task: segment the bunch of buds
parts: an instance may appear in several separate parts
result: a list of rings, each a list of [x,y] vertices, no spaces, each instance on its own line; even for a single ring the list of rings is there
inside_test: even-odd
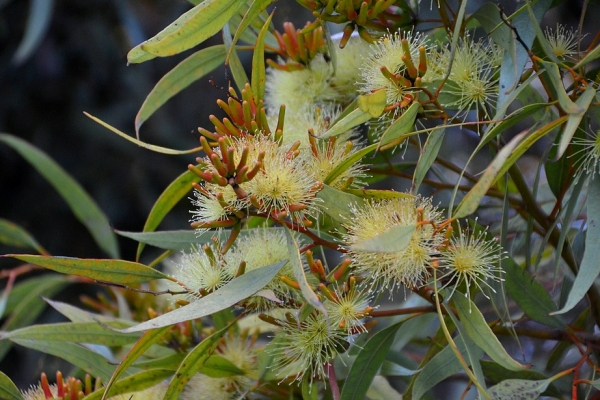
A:
[[[292,22],[284,22],[284,31],[283,35],[275,30],[275,35],[279,45],[279,49],[274,49],[275,52],[286,60],[286,64],[281,64],[269,59],[266,61],[269,66],[281,70],[288,71],[299,70],[308,67],[311,61],[320,53],[326,54],[327,48],[323,34],[323,29],[318,21],[306,24],[302,30],[296,30]]]
[[[85,384],[80,380],[69,376],[65,381],[61,372],[57,370],[56,377],[56,385],[50,385],[47,377],[45,373],[42,373],[41,376],[39,388],[32,388],[33,391],[41,390],[46,399],[67,400],[80,400],[94,391],[101,389],[101,378],[96,379],[95,384],[92,386],[92,377],[87,373],[85,379]],[[25,398],[27,398],[27,393],[25,393]]]

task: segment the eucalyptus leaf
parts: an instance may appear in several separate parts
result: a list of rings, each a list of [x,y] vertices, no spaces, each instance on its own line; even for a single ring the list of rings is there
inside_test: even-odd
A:
[[[409,225],[407,226],[394,226],[388,230],[374,237],[357,243],[351,246],[353,251],[359,251],[381,253],[396,253],[404,251],[411,242],[412,236],[416,229],[416,225]]]
[[[348,193],[343,192],[327,185],[323,185],[323,188],[317,193],[316,197],[324,201],[318,205],[323,208],[327,214],[340,223],[346,223],[350,221],[353,216],[351,209],[354,206],[360,207],[363,202],[361,198]]]
[[[364,111],[357,107],[338,121],[325,132],[319,139],[329,139],[327,138],[338,136],[368,121],[372,118],[371,113]]]
[[[265,52],[265,38],[269,28],[273,15],[272,13],[265,23],[258,36],[255,46],[252,61],[251,86],[255,103],[257,104],[264,99],[266,78],[265,61],[264,50]]]
[[[46,251],[29,232],[17,224],[5,219],[0,219],[0,243],[10,246],[32,249],[37,251],[38,253],[43,254],[47,253]]]
[[[151,387],[157,384],[172,375],[174,372],[167,369],[151,369],[153,370],[143,371],[127,377],[115,383],[111,388],[111,395],[115,396],[127,393],[138,392]],[[106,391],[106,387],[104,387],[83,398],[85,400],[100,400]],[[125,398],[129,398],[131,396],[124,396]]]
[[[23,400],[24,398],[20,391],[8,376],[0,370],[0,398],[8,400]]]
[[[492,397],[492,400],[512,400],[516,398],[525,400],[529,399],[534,400],[538,398],[547,388],[551,381],[551,380],[534,381],[518,379],[509,379],[501,382],[489,389],[489,392]]]

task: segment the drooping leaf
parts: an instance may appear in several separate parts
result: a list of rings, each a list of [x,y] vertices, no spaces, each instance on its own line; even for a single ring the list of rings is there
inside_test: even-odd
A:
[[[556,310],[556,306],[550,295],[542,285],[536,280],[524,269],[520,267],[510,258],[505,258],[502,263],[502,267],[505,272],[505,285],[508,293],[525,314],[537,322],[560,329],[565,329],[566,325],[560,318],[548,315]]]
[[[586,111],[584,108],[571,100],[565,89],[558,65],[553,62],[540,60],[539,62],[541,67],[543,67],[545,71],[540,74],[540,78],[543,79],[547,82],[549,90],[553,96],[559,103],[562,109],[569,114],[581,114]]]
[[[456,357],[450,346],[446,346],[427,363],[414,381],[413,392],[413,399],[421,399],[425,393],[439,382],[456,373],[462,371],[462,366]],[[471,350],[472,358],[479,359],[483,355],[483,351],[468,337],[464,337],[461,335],[454,339],[460,353],[465,355],[467,348]]]
[[[367,199],[382,199],[405,198],[414,198],[414,196],[407,193],[397,192],[393,190],[362,189],[347,189],[343,192],[362,198]]]
[[[111,388],[111,395],[115,396],[121,394],[138,392],[153,386],[157,384],[172,375],[174,372],[167,369],[151,369],[153,370],[143,371],[127,377],[115,383]],[[106,391],[106,388],[102,388],[83,398],[85,400],[100,400]],[[125,396],[123,397],[127,398],[129,397]]]
[[[351,153],[343,160],[338,163],[328,174],[323,181],[324,184],[330,184],[336,180],[340,175],[357,162],[364,157],[377,149],[377,144],[373,144],[355,152]]]
[[[258,104],[260,100],[264,100],[266,78],[265,61],[264,53],[265,45],[265,37],[272,19],[273,12],[266,21],[257,38],[254,51],[252,62],[251,85],[255,103]]]
[[[216,45],[201,50],[193,54],[178,64],[170,71],[162,77],[145,99],[135,118],[135,126],[136,134],[139,138],[139,130],[141,126],[151,115],[171,98],[180,92],[194,82],[212,71],[224,62],[226,50],[224,45]]]
[[[57,191],[67,203],[76,217],[88,230],[100,248],[113,258],[119,258],[119,251],[116,238],[111,229],[108,219],[87,192],[65,170],[42,151],[21,139],[7,134],[0,134],[0,142],[4,143],[14,149],[40,173]]]
[[[572,309],[581,301],[600,273],[600,264],[598,261],[600,258],[600,246],[597,245],[600,243],[600,179],[591,179],[589,182],[586,207],[587,207],[587,229],[585,243],[585,251],[576,277],[564,307],[551,314],[562,314]]]
[[[286,263],[287,263],[287,259],[278,263],[258,268],[248,272],[234,279],[216,291],[200,299],[180,308],[124,330],[119,331],[125,333],[136,332],[163,327],[213,314],[218,311],[228,308],[241,301],[251,296],[268,284],[279,271]]]
[[[31,278],[16,285],[11,292],[7,302],[5,312],[10,314],[0,329],[3,331],[11,331],[29,325],[34,322],[44,309],[46,305],[40,298],[40,296],[46,296],[50,297],[61,291],[69,282],[68,277],[64,276],[47,275]],[[4,358],[12,344],[8,341],[0,341],[0,359]]]
[[[492,397],[492,400],[512,400],[516,398],[524,400],[532,399],[533,400],[538,399],[541,394],[546,390],[551,381],[551,380],[534,381],[519,379],[507,379],[490,388],[489,392]]]
[[[477,152],[488,143],[499,135],[526,118],[549,106],[549,103],[536,103],[534,104],[528,104],[516,110],[508,116],[502,121],[494,125],[493,128],[487,131],[478,144],[477,148],[473,153]]]
[[[12,64],[19,66],[29,59],[36,51],[44,38],[49,27],[52,19],[54,4],[54,0],[30,0],[29,14],[27,18],[25,34],[11,60]]]
[[[310,306],[320,311],[323,315],[327,316],[327,311],[322,303],[308,282],[305,274],[299,248],[297,243],[287,226],[284,225],[285,229],[284,230],[287,240],[288,256],[294,277],[300,286],[301,292],[304,298]]]
[[[0,398],[8,400],[23,400],[24,398],[19,390],[11,379],[0,370]]]
[[[237,11],[246,0],[206,0],[185,13],[155,36],[132,49],[128,55],[129,62],[139,62],[140,58],[144,61],[150,58],[139,57],[140,50],[153,56],[166,57],[185,51],[203,42],[218,32]]]
[[[474,303],[466,297],[459,294],[453,297],[453,300],[461,322],[470,338],[496,362],[509,370],[520,370],[528,368],[514,360],[506,351],[500,342],[489,327],[482,314]]]
[[[382,364],[390,348],[393,343],[397,332],[404,321],[402,321],[386,328],[376,333],[362,348],[359,352],[350,370],[341,394],[341,399],[346,400],[363,399],[370,385]]]
[[[384,131],[379,142],[379,149],[394,141],[398,141],[407,134],[413,131],[416,118],[420,107],[420,103],[414,103],[397,119]]]
[[[400,252],[406,249],[412,240],[412,236],[416,229],[416,225],[411,225],[407,226],[395,226],[384,232],[374,237],[357,243],[352,246],[352,250],[359,251],[381,253],[395,253]]]
[[[364,202],[361,198],[338,190],[327,185],[323,185],[323,189],[317,193],[316,197],[323,201],[320,205],[331,218],[342,223],[350,221],[353,215],[351,210],[351,206],[359,206]]]
[[[257,18],[274,0],[253,0],[250,6],[237,26],[237,29],[230,45],[229,51],[226,58],[226,62],[227,64],[230,60],[234,50],[233,45],[234,47],[241,35]]]
[[[380,370],[381,375],[388,376],[411,376],[416,374],[421,371],[420,369],[414,370],[404,367],[398,364],[394,363],[390,361],[384,361],[381,367],[381,372]]]
[[[229,327],[229,325],[206,338],[193,349],[187,355],[176,372],[170,383],[164,398],[166,400],[177,400],[179,396],[189,381],[198,371],[208,359],[216,348],[222,336],[225,334]]]
[[[443,141],[445,133],[445,128],[441,126],[441,128],[433,130],[429,135],[425,143],[422,154],[419,158],[413,177],[413,192],[417,193],[419,187],[433,163],[435,162]]]
[[[169,212],[191,189],[194,182],[198,182],[200,178],[190,171],[186,171],[176,178],[161,194],[154,204],[148,216],[143,229],[143,232],[151,232],[155,230],[163,219]],[[144,243],[140,243],[137,250],[136,259],[139,260],[142,251],[144,247]]]
[[[47,252],[28,231],[17,224],[5,219],[0,219],[0,242],[8,246],[11,246],[36,250],[39,254],[47,254]]]
[[[30,326],[8,332],[4,332],[0,331],[0,339],[22,339],[33,340],[56,341],[65,341],[69,342],[99,344],[109,346],[122,346],[126,344],[134,342],[139,338],[139,334],[121,334],[102,326],[96,322],[89,322],[85,323],[61,323]],[[115,329],[129,327],[131,323],[113,323],[106,323]]]
[[[581,107],[582,111],[579,113],[570,114],[563,130],[560,143],[556,157],[562,157],[568,145],[570,144],[574,134],[582,121],[584,115],[590,105],[596,94],[596,91],[591,84],[587,88],[576,101],[575,104]]]
[[[368,121],[372,118],[370,113],[364,111],[357,107],[349,113],[339,120],[324,133],[319,139],[326,139],[331,137],[338,136]]]
[[[65,257],[58,257],[31,255],[9,254],[1,257],[11,257],[36,265],[62,273],[75,275],[110,283],[123,284],[130,284],[146,282],[155,279],[165,279],[172,280],[174,279],[159,271],[142,264],[123,260],[101,259],[84,259]]]
[[[104,389],[105,391],[102,396],[102,400],[107,399],[113,385],[117,383],[121,375],[141,356],[153,345],[165,335],[172,327],[168,326],[159,329],[149,330],[144,333],[131,348],[127,353],[111,375],[108,375],[110,379]]]
[[[11,341],[19,345],[61,358],[89,373],[91,376],[98,377],[105,381],[111,377],[115,367],[109,363],[109,361],[101,355],[78,344],[66,342],[38,340],[24,339],[11,339]]]
[[[596,47],[586,54],[576,65],[572,67],[575,71],[576,70],[592,61],[596,60],[596,59],[600,58],[600,46],[596,46]]]

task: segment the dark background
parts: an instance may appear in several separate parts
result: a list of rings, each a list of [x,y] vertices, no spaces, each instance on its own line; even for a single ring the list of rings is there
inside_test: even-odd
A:
[[[160,78],[178,63],[197,49],[165,59],[158,58],[142,64],[126,66],[126,54],[131,48],[155,34],[191,7],[185,0],[55,0],[49,27],[36,51],[24,62],[15,65],[13,58],[26,29],[30,2],[23,0],[0,0],[0,132],[13,134],[40,148],[67,170],[88,192],[107,215],[114,228],[127,231],[141,231],[148,213],[158,196],[171,181],[184,171],[195,156],[168,156],[145,150],[120,138],[83,115],[85,111],[134,136],[134,118],[145,97]],[[0,218],[11,220],[28,230],[51,254],[87,258],[106,257],[83,226],[76,219],[64,201],[42,177],[10,147],[0,143]],[[141,130],[141,139],[150,143],[176,149],[186,149],[198,146],[197,126],[211,129],[208,114],[223,115],[213,101],[224,95],[207,81],[212,76],[219,86],[227,86],[225,71],[219,68],[172,99],[144,124]],[[0,366],[22,388],[36,380],[43,369],[52,376],[55,366],[63,365],[65,373],[70,369],[47,355],[38,360],[22,350],[13,349]],[[280,30],[282,21],[290,20],[300,27],[312,16],[291,0],[281,0],[276,3],[277,9],[275,25]],[[160,229],[185,229],[189,227],[189,202],[182,202],[161,225]],[[576,25],[582,2],[572,1],[553,11],[552,16]],[[120,238],[122,258],[134,260],[136,242]],[[57,298],[74,303],[80,290],[90,290],[76,285]],[[0,259],[0,270],[18,265],[14,260]],[[515,9],[516,1],[505,1],[507,10]],[[219,35],[201,46],[220,43]],[[248,69],[250,54],[240,56]],[[16,250],[0,246],[0,254]],[[55,320],[57,315],[50,313],[43,320]],[[586,21],[595,20],[593,8]]]

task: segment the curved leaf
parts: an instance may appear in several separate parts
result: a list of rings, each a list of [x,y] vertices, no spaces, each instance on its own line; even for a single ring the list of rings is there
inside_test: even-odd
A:
[[[51,21],[53,13],[54,0],[31,0],[30,5],[25,34],[16,51],[11,61],[15,65],[21,65],[35,52],[43,40]]]
[[[11,379],[0,370],[0,398],[8,400],[23,400],[24,398],[23,396]]]
[[[189,381],[204,365],[216,348],[221,338],[229,328],[229,325],[211,335],[198,344],[194,349],[190,351],[182,362],[171,381],[164,398],[166,400],[177,400],[179,396]]]
[[[585,113],[589,107],[596,94],[596,91],[591,84],[587,88],[584,92],[574,103],[582,108],[581,112],[569,115],[561,136],[560,143],[556,156],[559,158],[563,155],[568,145],[570,144],[573,137],[582,120]]]
[[[193,54],[178,64],[170,71],[162,77],[145,99],[135,118],[135,128],[137,137],[139,137],[139,130],[141,126],[151,115],[171,98],[197,80],[209,73],[222,64],[225,58],[226,50],[224,45],[217,45],[200,50]]]
[[[324,202],[318,206],[323,208],[327,214],[336,221],[344,223],[349,221],[354,216],[349,206],[354,205],[358,206],[363,203],[363,200],[359,197],[341,191],[325,184],[321,190],[315,196]]]
[[[187,305],[153,319],[123,330],[118,331],[124,333],[136,332],[170,326],[177,323],[194,319],[209,315],[221,310],[225,309],[253,295],[271,281],[287,261],[287,259],[278,263],[258,268],[248,272],[234,279],[216,291],[202,298]]]
[[[343,134],[351,129],[368,121],[372,118],[370,113],[364,111],[357,107],[338,121],[323,134],[319,139],[325,139]]]
[[[146,282],[155,279],[166,279],[173,280],[173,278],[145,265],[133,262],[121,260],[103,259],[82,259],[66,257],[58,257],[29,255],[9,254],[1,257],[11,257],[36,265],[62,273],[75,275],[110,283],[123,284],[129,284]]]
[[[57,191],[67,203],[77,218],[89,231],[100,248],[113,258],[119,258],[119,251],[116,238],[110,227],[108,219],[85,190],[60,166],[43,152],[20,138],[6,134],[0,134],[0,141],[8,145],[15,150],[35,168]]]
[[[414,198],[414,196],[407,193],[397,192],[393,190],[362,189],[347,189],[343,192],[366,199],[382,199],[405,198]]]
[[[453,299],[455,305],[461,322],[470,338],[496,362],[505,368],[515,371],[528,368],[513,359],[506,351],[486,322],[483,316],[477,307],[470,299],[464,296],[458,295],[453,297]]]
[[[368,113],[372,118],[376,118],[380,117],[383,113],[386,106],[387,95],[385,89],[379,89],[374,92],[367,95],[358,95],[357,102],[358,108],[364,112]],[[337,50],[333,52],[334,54]]]
[[[533,400],[538,399],[541,394],[546,390],[551,381],[551,380],[534,381],[519,379],[508,379],[490,388],[489,392],[493,400],[512,400],[516,398],[524,400],[532,399]]]
[[[382,148],[391,142],[401,138],[408,133],[412,132],[418,112],[421,106],[420,103],[413,103],[408,109],[403,112],[401,116],[390,125],[383,133],[379,142],[379,148]]]
[[[397,332],[404,321],[402,321],[386,328],[375,334],[362,348],[359,352],[350,370],[341,394],[341,400],[363,399],[370,385],[382,364],[390,348],[393,343]]]
[[[350,154],[343,160],[338,163],[328,174],[323,181],[324,184],[329,184],[335,180],[339,176],[354,164],[368,154],[376,150],[378,145],[376,144],[371,145]]]
[[[13,222],[0,218],[0,243],[10,246],[33,249],[37,251],[41,254],[47,254],[47,252],[37,241],[32,235],[23,228]]]
[[[175,179],[161,194],[153,206],[148,216],[143,229],[143,232],[150,232],[155,230],[163,219],[174,206],[191,190],[193,182],[197,182],[201,179],[196,175],[189,171],[186,171]],[[139,244],[136,255],[136,260],[139,260],[142,251],[144,247],[144,243]]]
[[[226,65],[230,60],[231,56],[235,51],[234,47],[241,35],[252,22],[256,20],[259,15],[275,0],[253,0],[252,3],[237,26],[237,29],[233,38],[231,44],[229,44],[229,50],[227,54],[226,61]]]
[[[481,360],[481,366],[486,378],[491,381],[492,385],[507,379],[524,379],[532,381],[533,380],[544,380],[548,377],[538,371],[532,370],[510,371],[491,361]],[[554,385],[550,384],[547,389],[542,395],[550,396],[558,398],[562,397],[561,393]]]
[[[380,253],[396,253],[405,250],[411,242],[413,233],[416,229],[416,225],[410,225],[408,226],[395,226],[384,232],[374,237],[352,245],[352,250],[356,251],[360,251]]]
[[[445,127],[440,127],[442,128],[435,129],[429,134],[425,143],[422,154],[419,158],[413,177],[413,193],[417,193],[419,187],[433,163],[435,162],[443,141],[445,133]]]
[[[136,392],[149,388],[162,381],[172,375],[174,372],[166,369],[155,369],[147,371],[143,371],[125,378],[115,383],[111,389],[111,395],[115,396],[121,394]],[[102,388],[83,398],[85,400],[100,400],[106,391],[106,388]],[[130,398],[127,396],[123,396],[123,398]]]
[[[253,94],[255,103],[259,104],[260,100],[264,99],[266,76],[264,52],[265,46],[265,37],[274,14],[272,12],[266,21],[259,34],[256,42],[252,61],[251,80],[251,87]]]
[[[130,53],[139,48],[145,52],[155,56],[164,57],[174,55],[189,49],[201,43],[218,32],[237,11],[246,0],[206,0],[182,15],[175,21],[152,38],[135,47]]]

